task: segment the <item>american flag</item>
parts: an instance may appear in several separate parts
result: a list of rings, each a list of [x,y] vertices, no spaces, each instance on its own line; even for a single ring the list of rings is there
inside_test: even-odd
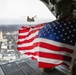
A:
[[[37,60],[38,60],[38,66],[42,68],[51,68],[59,65],[63,65],[69,69],[71,67],[71,63],[73,55],[74,50],[75,50],[76,34],[76,22],[75,20],[67,22],[68,21],[60,21],[56,20],[56,21],[46,23],[32,27],[28,28],[29,27],[23,27],[19,30],[18,43],[18,50],[23,53]]]

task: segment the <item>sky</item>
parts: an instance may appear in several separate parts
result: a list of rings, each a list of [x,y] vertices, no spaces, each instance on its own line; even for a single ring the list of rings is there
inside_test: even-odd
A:
[[[35,18],[35,22],[31,22],[30,24],[37,23],[45,22],[54,20],[55,18],[53,15],[45,5],[46,4],[44,4],[39,0],[0,0],[0,24],[27,24],[25,23],[29,24],[29,22],[26,22],[28,21],[26,20],[28,15],[30,18],[36,15],[37,15]]]

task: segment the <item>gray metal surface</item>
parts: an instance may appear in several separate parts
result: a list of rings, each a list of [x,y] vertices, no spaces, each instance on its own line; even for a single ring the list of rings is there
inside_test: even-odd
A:
[[[42,72],[44,71],[40,68],[38,68],[37,63],[37,61],[31,60],[26,60],[22,59],[22,60],[17,61],[5,64],[1,65],[1,67],[4,73],[4,75],[66,75],[62,73],[55,69],[53,70],[49,73]]]
[[[0,75],[4,75],[4,73],[1,68],[0,66]]]
[[[28,75],[24,73],[13,61],[13,63],[9,63],[1,66],[5,74],[6,75]]]

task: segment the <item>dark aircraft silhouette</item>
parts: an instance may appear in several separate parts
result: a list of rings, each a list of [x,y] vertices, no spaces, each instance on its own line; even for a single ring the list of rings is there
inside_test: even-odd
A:
[[[31,18],[28,16],[27,17],[27,22],[34,22],[35,21],[35,17],[38,15],[35,16]]]

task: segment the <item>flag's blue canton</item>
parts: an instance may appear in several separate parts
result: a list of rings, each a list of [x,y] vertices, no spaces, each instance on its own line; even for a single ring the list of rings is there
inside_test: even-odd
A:
[[[74,21],[65,22],[67,21],[55,21],[47,23],[45,23],[45,25],[40,31],[38,37],[41,38],[45,38],[59,42],[68,44],[73,45],[75,45],[76,39],[76,20],[72,20]]]

